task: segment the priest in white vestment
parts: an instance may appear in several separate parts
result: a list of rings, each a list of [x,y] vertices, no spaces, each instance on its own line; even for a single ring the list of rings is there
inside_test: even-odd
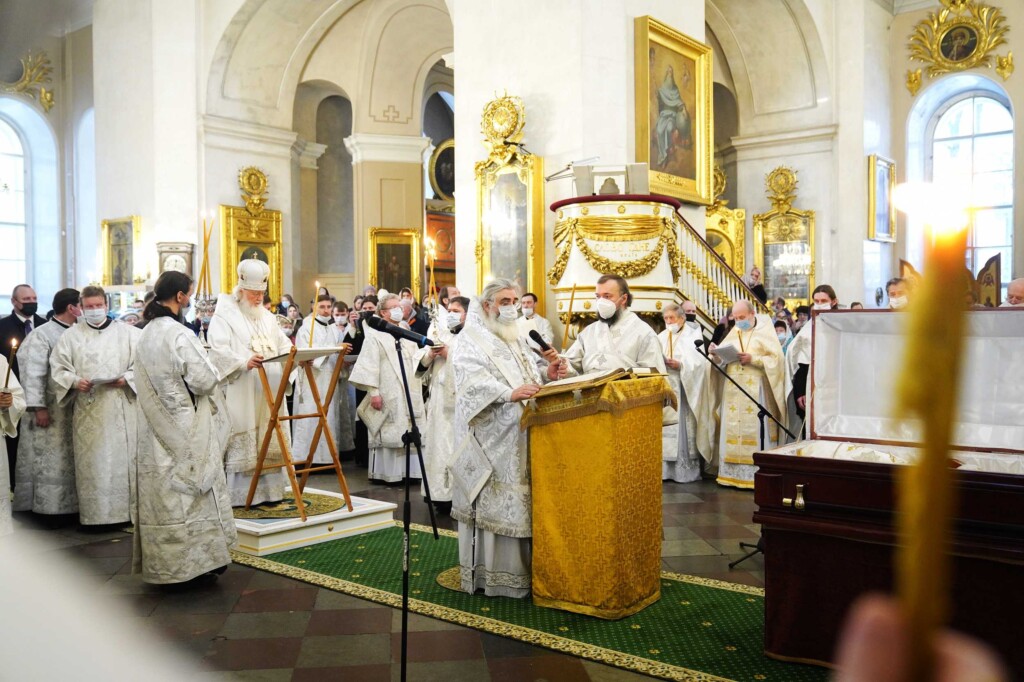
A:
[[[399,359],[394,336],[376,330],[364,323],[365,339],[349,379],[351,383],[367,393],[359,407],[360,419],[366,424],[369,440],[369,479],[390,483],[404,480],[406,473],[405,447],[401,439],[411,426]],[[409,384],[414,416],[421,431],[425,421],[421,382],[415,371],[417,346],[408,340],[401,340],[400,344],[405,373]],[[403,314],[398,295],[389,293],[380,297],[377,314],[385,320],[397,326],[402,322]],[[409,472],[410,478],[419,479],[421,475],[419,460],[413,446]]]
[[[1,436],[14,437],[18,434],[18,423],[25,410],[24,392],[16,376],[11,372],[5,389],[0,383],[0,537],[13,533],[13,528],[10,495],[10,478],[6,447],[6,440]],[[7,359],[0,354],[0,375],[7,377],[9,369]],[[12,589],[9,585],[6,589]]]
[[[753,462],[753,453],[761,450],[758,407],[730,382],[709,365],[701,405],[702,417],[698,421],[698,449],[707,461],[718,468],[717,480],[719,484],[749,489],[754,487],[754,475],[757,469]],[[712,346],[710,354],[744,390],[766,407],[780,423],[786,424],[787,413],[785,399],[785,364],[782,350],[771,320],[767,315],[757,315],[753,306],[747,301],[737,301],[732,310],[736,324],[722,342],[721,347],[731,346],[738,354],[737,361],[725,363],[718,354],[718,347]],[[776,423],[765,416],[763,449],[770,449],[782,443]]]
[[[237,268],[238,282],[232,294],[219,294],[216,310],[208,331],[209,357],[223,383],[228,414],[231,422],[231,433],[224,459],[228,487],[233,507],[244,506],[255,469],[260,445],[269,425],[271,407],[267,405],[258,370],[265,359],[291,352],[292,343],[280,328],[274,315],[265,309],[262,304],[269,277],[269,266],[254,258],[241,261]],[[283,500],[287,481],[283,467],[265,470],[260,477],[252,504]],[[282,376],[283,363],[273,362],[264,367],[272,391],[277,392]],[[284,458],[276,435],[271,438],[265,464],[281,464]],[[285,439],[290,441],[289,429],[283,428]],[[287,414],[286,404],[282,404],[280,415]]]
[[[52,307],[54,314],[50,321],[41,325],[28,335],[19,349],[17,357],[25,395],[26,408],[32,415],[22,426],[15,476],[14,510],[49,515],[71,514],[79,511],[75,474],[75,464],[71,406],[58,403],[51,376],[50,357],[59,340],[81,315],[79,306],[80,292],[75,289],[61,289],[54,297]]]
[[[527,433],[519,428],[523,402],[538,392],[542,379],[533,354],[519,337],[516,284],[509,279],[491,279],[471,308],[457,344],[449,359],[454,371],[456,396],[455,411],[455,439],[459,453],[452,467],[453,489],[452,517],[458,521],[461,588],[470,594],[481,588],[487,596],[525,597],[530,593],[532,525]],[[548,379],[565,376],[566,363],[557,362],[547,366]]]
[[[447,311],[443,319],[448,330],[443,344],[420,349],[417,354],[417,372],[430,391],[426,407],[426,425],[424,429],[424,462],[426,478],[432,502],[443,507],[450,506],[452,498],[452,481],[451,466],[454,461],[455,450],[454,433],[455,407],[455,382],[451,364],[447,361],[454,353],[467,314],[468,300],[461,297],[454,297],[449,302]],[[430,330],[436,335],[427,337],[437,341],[438,336],[433,323]]]
[[[296,347],[301,348],[310,348],[310,335],[312,332],[312,347],[340,347],[340,342],[331,313],[333,303],[330,296],[321,294],[318,298],[315,312],[306,318],[296,335]],[[319,423],[317,419],[301,419],[293,422],[293,458],[297,461],[304,461],[308,457],[311,444]],[[310,362],[321,402],[325,401],[330,387],[330,382],[337,362],[344,362],[340,354],[319,357]],[[313,414],[317,410],[305,371],[300,370],[295,383],[295,397],[293,408],[294,414]],[[323,404],[327,411],[327,420],[331,436],[339,453],[338,439],[339,385],[330,404]],[[331,464],[332,459],[325,435],[321,432],[314,455],[313,464]]]
[[[521,309],[522,315],[517,321],[520,336],[526,341],[528,346],[537,352],[541,350],[539,345],[528,336],[531,331],[536,331],[549,346],[554,346],[554,334],[552,326],[548,320],[536,313],[537,297],[534,293],[524,293],[521,300]]]
[[[56,400],[63,406],[73,406],[73,434],[76,486],[78,496],[80,524],[97,525],[124,523],[130,520],[131,494],[130,481],[134,471],[137,443],[136,394],[134,380],[134,360],[140,331],[133,326],[108,319],[105,291],[99,286],[86,286],[81,291],[82,318],[61,336],[52,353],[50,362]]]
[[[696,305],[691,301],[685,301],[681,307],[674,303],[665,304],[662,314],[667,328],[658,335],[667,369],[669,383],[677,396],[678,406],[678,422],[663,425],[662,446],[662,479],[683,483],[699,480],[701,476],[700,457],[696,444],[697,423],[696,416],[701,387],[706,374],[707,362],[696,348],[695,342],[703,340],[703,334],[696,319]]]
[[[221,572],[230,562],[229,550],[236,542],[236,532],[223,465],[223,456],[230,430],[217,374],[201,343],[190,328],[183,325],[183,312],[189,305],[193,280],[183,273],[168,270],[159,277],[154,286],[155,296],[143,312],[147,323],[139,343],[135,373],[138,392],[139,434],[136,505],[132,509],[136,531],[133,537],[133,573],[140,573],[144,582],[157,584],[180,583],[204,574]]]
[[[600,319],[582,330],[572,345],[564,354],[570,366],[570,374],[598,372],[636,367],[653,368],[659,372],[666,373],[662,350],[655,331],[628,308],[632,301],[627,282],[619,276],[606,274],[599,278],[596,289],[596,307]]]

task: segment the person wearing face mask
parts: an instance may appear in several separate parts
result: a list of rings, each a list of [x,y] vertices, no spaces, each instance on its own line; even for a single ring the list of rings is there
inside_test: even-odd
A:
[[[21,425],[17,469],[13,472],[15,483],[14,510],[46,515],[72,514],[78,512],[73,443],[72,414],[71,406],[57,401],[52,380],[50,357],[59,340],[81,315],[79,290],[67,288],[57,292],[52,301],[53,318],[28,336],[18,350],[17,359],[22,372],[27,411],[33,415]]]
[[[193,297],[195,312],[195,318],[191,327],[194,331],[203,347],[209,349],[208,334],[209,327],[216,309],[216,301],[213,299],[196,299]]]
[[[886,284],[886,291],[889,301],[889,308],[893,310],[900,310],[906,307],[909,301],[910,295],[910,291],[907,280],[903,278],[892,278]]]
[[[448,361],[457,345],[469,305],[469,300],[461,296],[449,299],[447,311],[443,318],[449,333],[444,344],[420,349],[417,354],[417,373],[430,392],[426,405],[426,422],[424,430],[424,463],[433,503],[441,511],[450,511],[452,495],[452,480],[450,468],[454,460],[455,449],[454,436],[455,402],[455,385],[452,368]]]
[[[823,284],[816,287],[812,293],[812,314],[809,323],[805,323],[793,339],[786,354],[787,373],[787,394],[791,416],[795,415],[790,430],[796,433],[805,417],[809,368],[811,363],[814,319],[820,312],[839,309],[840,305],[834,289],[829,285]]]
[[[1024,278],[1013,279],[1008,285],[1007,290],[1007,298],[999,307],[1019,307],[1024,308]]]
[[[12,376],[21,377],[16,356],[12,358],[13,340],[19,347],[28,334],[37,327],[44,324],[46,320],[37,314],[37,297],[33,288],[27,284],[19,284],[12,290],[11,299],[13,312],[0,320],[0,352],[11,365]],[[16,469],[18,436],[5,436],[8,460],[12,477]]]
[[[554,334],[552,326],[549,321],[536,312],[537,300],[537,295],[527,292],[521,297],[521,309],[522,315],[517,321],[520,336],[532,350],[540,355],[540,346],[530,338],[529,331],[536,331],[548,345],[554,347]]]
[[[569,364],[570,374],[586,373],[635,367],[652,368],[663,374],[665,369],[661,347],[656,334],[651,327],[628,309],[633,299],[625,279],[616,275],[606,274],[600,277],[597,284],[595,305],[599,319],[582,330],[572,345],[564,354]]]
[[[320,294],[313,314],[306,318],[295,340],[297,348],[340,346],[351,351],[351,346],[340,342],[335,330],[336,326],[332,317],[333,301],[328,294]],[[300,463],[307,459],[315,432],[320,424],[310,418],[293,422],[293,458]],[[324,399],[328,392],[336,363],[344,361],[338,354],[309,360],[320,397]],[[300,370],[295,383],[294,396],[294,413],[299,414],[311,414],[317,412],[312,390],[305,372]],[[329,405],[325,405],[330,434],[339,452],[337,426],[339,419],[338,389]],[[321,434],[312,460],[312,464],[331,464],[332,459],[325,434]]]
[[[670,302],[661,309],[666,328],[658,336],[667,370],[669,382],[676,394],[678,403],[678,419],[671,423],[664,423],[662,438],[662,479],[683,483],[699,480],[701,476],[700,456],[696,444],[696,423],[697,407],[706,370],[706,361],[700,357],[694,342],[702,340],[703,334],[696,319],[696,305],[691,301],[685,301],[682,306]]]
[[[56,401],[72,409],[76,488],[78,496],[80,524],[100,526],[130,521],[130,478],[134,471],[137,442],[136,388],[134,381],[135,358],[141,331],[131,326],[112,322],[108,317],[105,291],[101,287],[89,285],[81,290],[82,318],[61,336],[52,353],[50,363]]]
[[[368,432],[369,446],[369,479],[395,484],[405,479],[406,459],[402,436],[411,428],[395,337],[363,324],[364,339],[349,382],[366,393],[357,411]],[[416,344],[402,338],[399,343],[417,424],[424,423],[422,384],[416,372]],[[399,296],[390,293],[380,296],[378,314],[385,320],[398,326],[404,318]],[[420,479],[419,459],[413,449],[410,465],[410,478]]]
[[[701,403],[702,415],[698,422],[698,449],[712,467],[717,466],[717,482],[722,485],[753,489],[756,469],[751,456],[760,449],[760,428],[757,407],[733,384],[709,366]],[[738,356],[735,362],[725,363],[718,354],[719,346],[713,345],[708,349],[714,362],[724,366],[725,372],[762,405],[781,423],[786,424],[785,379],[785,365],[783,353],[770,318],[766,315],[757,315],[751,302],[742,300],[734,304],[732,310],[735,325],[720,346],[733,346]],[[764,450],[773,448],[782,442],[775,421],[765,418]]]
[[[354,390],[348,380],[352,367],[351,363],[345,362],[340,373],[334,399],[337,404],[336,409],[338,418],[336,423],[337,435],[336,443],[340,460],[350,460],[354,458],[355,442],[355,404]],[[334,343],[338,345],[351,342],[352,326],[349,322],[349,309],[346,303],[339,300],[334,303],[332,308]]]
[[[194,293],[192,278],[180,272],[168,271],[161,274],[154,285],[155,297],[144,310],[143,316],[150,321],[139,339],[135,376],[138,392],[138,442],[137,487],[131,513],[134,524],[132,572],[150,584],[182,583],[206,574],[220,574],[230,562],[229,549],[236,544],[236,533],[222,460],[230,433],[219,376],[196,336],[181,323]]]
[[[775,332],[785,355],[793,339],[793,336],[785,320],[776,320],[774,323]]]

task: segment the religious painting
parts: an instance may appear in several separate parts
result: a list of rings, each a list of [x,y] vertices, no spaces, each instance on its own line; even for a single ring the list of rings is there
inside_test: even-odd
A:
[[[894,242],[896,238],[896,208],[892,198],[896,183],[895,162],[872,153],[868,158],[868,170],[869,174],[868,191],[868,239],[883,242]]]
[[[194,245],[188,242],[157,242],[159,270],[160,274],[169,271],[180,272],[192,277],[193,267],[193,253]]]
[[[455,174],[454,139],[448,139],[441,142],[433,152],[429,161],[429,181],[436,197],[445,201],[454,201]]]
[[[801,210],[793,208],[796,197],[797,180],[796,172],[786,166],[779,166],[766,175],[766,187],[772,207],[768,212],[753,215],[754,237],[754,262],[761,271],[765,289],[770,300],[782,296],[790,309],[799,305],[810,305],[812,292],[815,286],[815,212],[811,210]]]
[[[651,192],[672,196],[691,203],[710,204],[712,200],[712,61],[711,48],[646,15],[635,19],[635,77],[636,161],[648,163]]]
[[[282,220],[281,211],[257,208],[254,214],[246,207],[220,205],[221,234],[221,292],[232,291],[237,279],[237,266],[243,259],[256,258],[266,263],[270,269],[268,292],[273,300],[278,301],[281,297],[283,265]]]
[[[414,298],[419,301],[421,276],[423,265],[420,253],[420,230],[384,228],[370,229],[370,267],[369,278],[372,285],[396,294],[404,287],[412,289]]]
[[[103,267],[103,286],[130,286],[134,285],[135,249],[140,241],[140,216],[130,216],[123,218],[102,220]]]

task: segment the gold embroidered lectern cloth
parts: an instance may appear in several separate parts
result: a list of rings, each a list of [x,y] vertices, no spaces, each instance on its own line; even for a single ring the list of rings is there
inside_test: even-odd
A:
[[[661,494],[661,455],[662,405],[674,397],[668,383],[660,375],[647,378],[614,381],[540,398],[524,412],[523,425],[530,427],[530,454],[533,501],[532,591],[534,604],[609,619],[619,619],[637,612],[660,598],[660,563],[662,523]]]

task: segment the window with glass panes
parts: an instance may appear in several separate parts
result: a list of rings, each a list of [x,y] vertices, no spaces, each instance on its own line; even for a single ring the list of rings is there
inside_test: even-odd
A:
[[[26,212],[25,157],[23,144],[15,129],[4,120],[0,118],[0,314],[7,314],[11,311],[10,296],[14,286],[27,281],[25,240],[26,236]]]
[[[967,266],[975,275],[993,255],[1000,254],[1003,292],[1012,276],[1013,207],[1013,117],[1004,103],[988,95],[974,94],[955,100],[938,112],[932,138],[932,181],[940,185],[963,187],[969,190],[973,209],[967,253]]]

